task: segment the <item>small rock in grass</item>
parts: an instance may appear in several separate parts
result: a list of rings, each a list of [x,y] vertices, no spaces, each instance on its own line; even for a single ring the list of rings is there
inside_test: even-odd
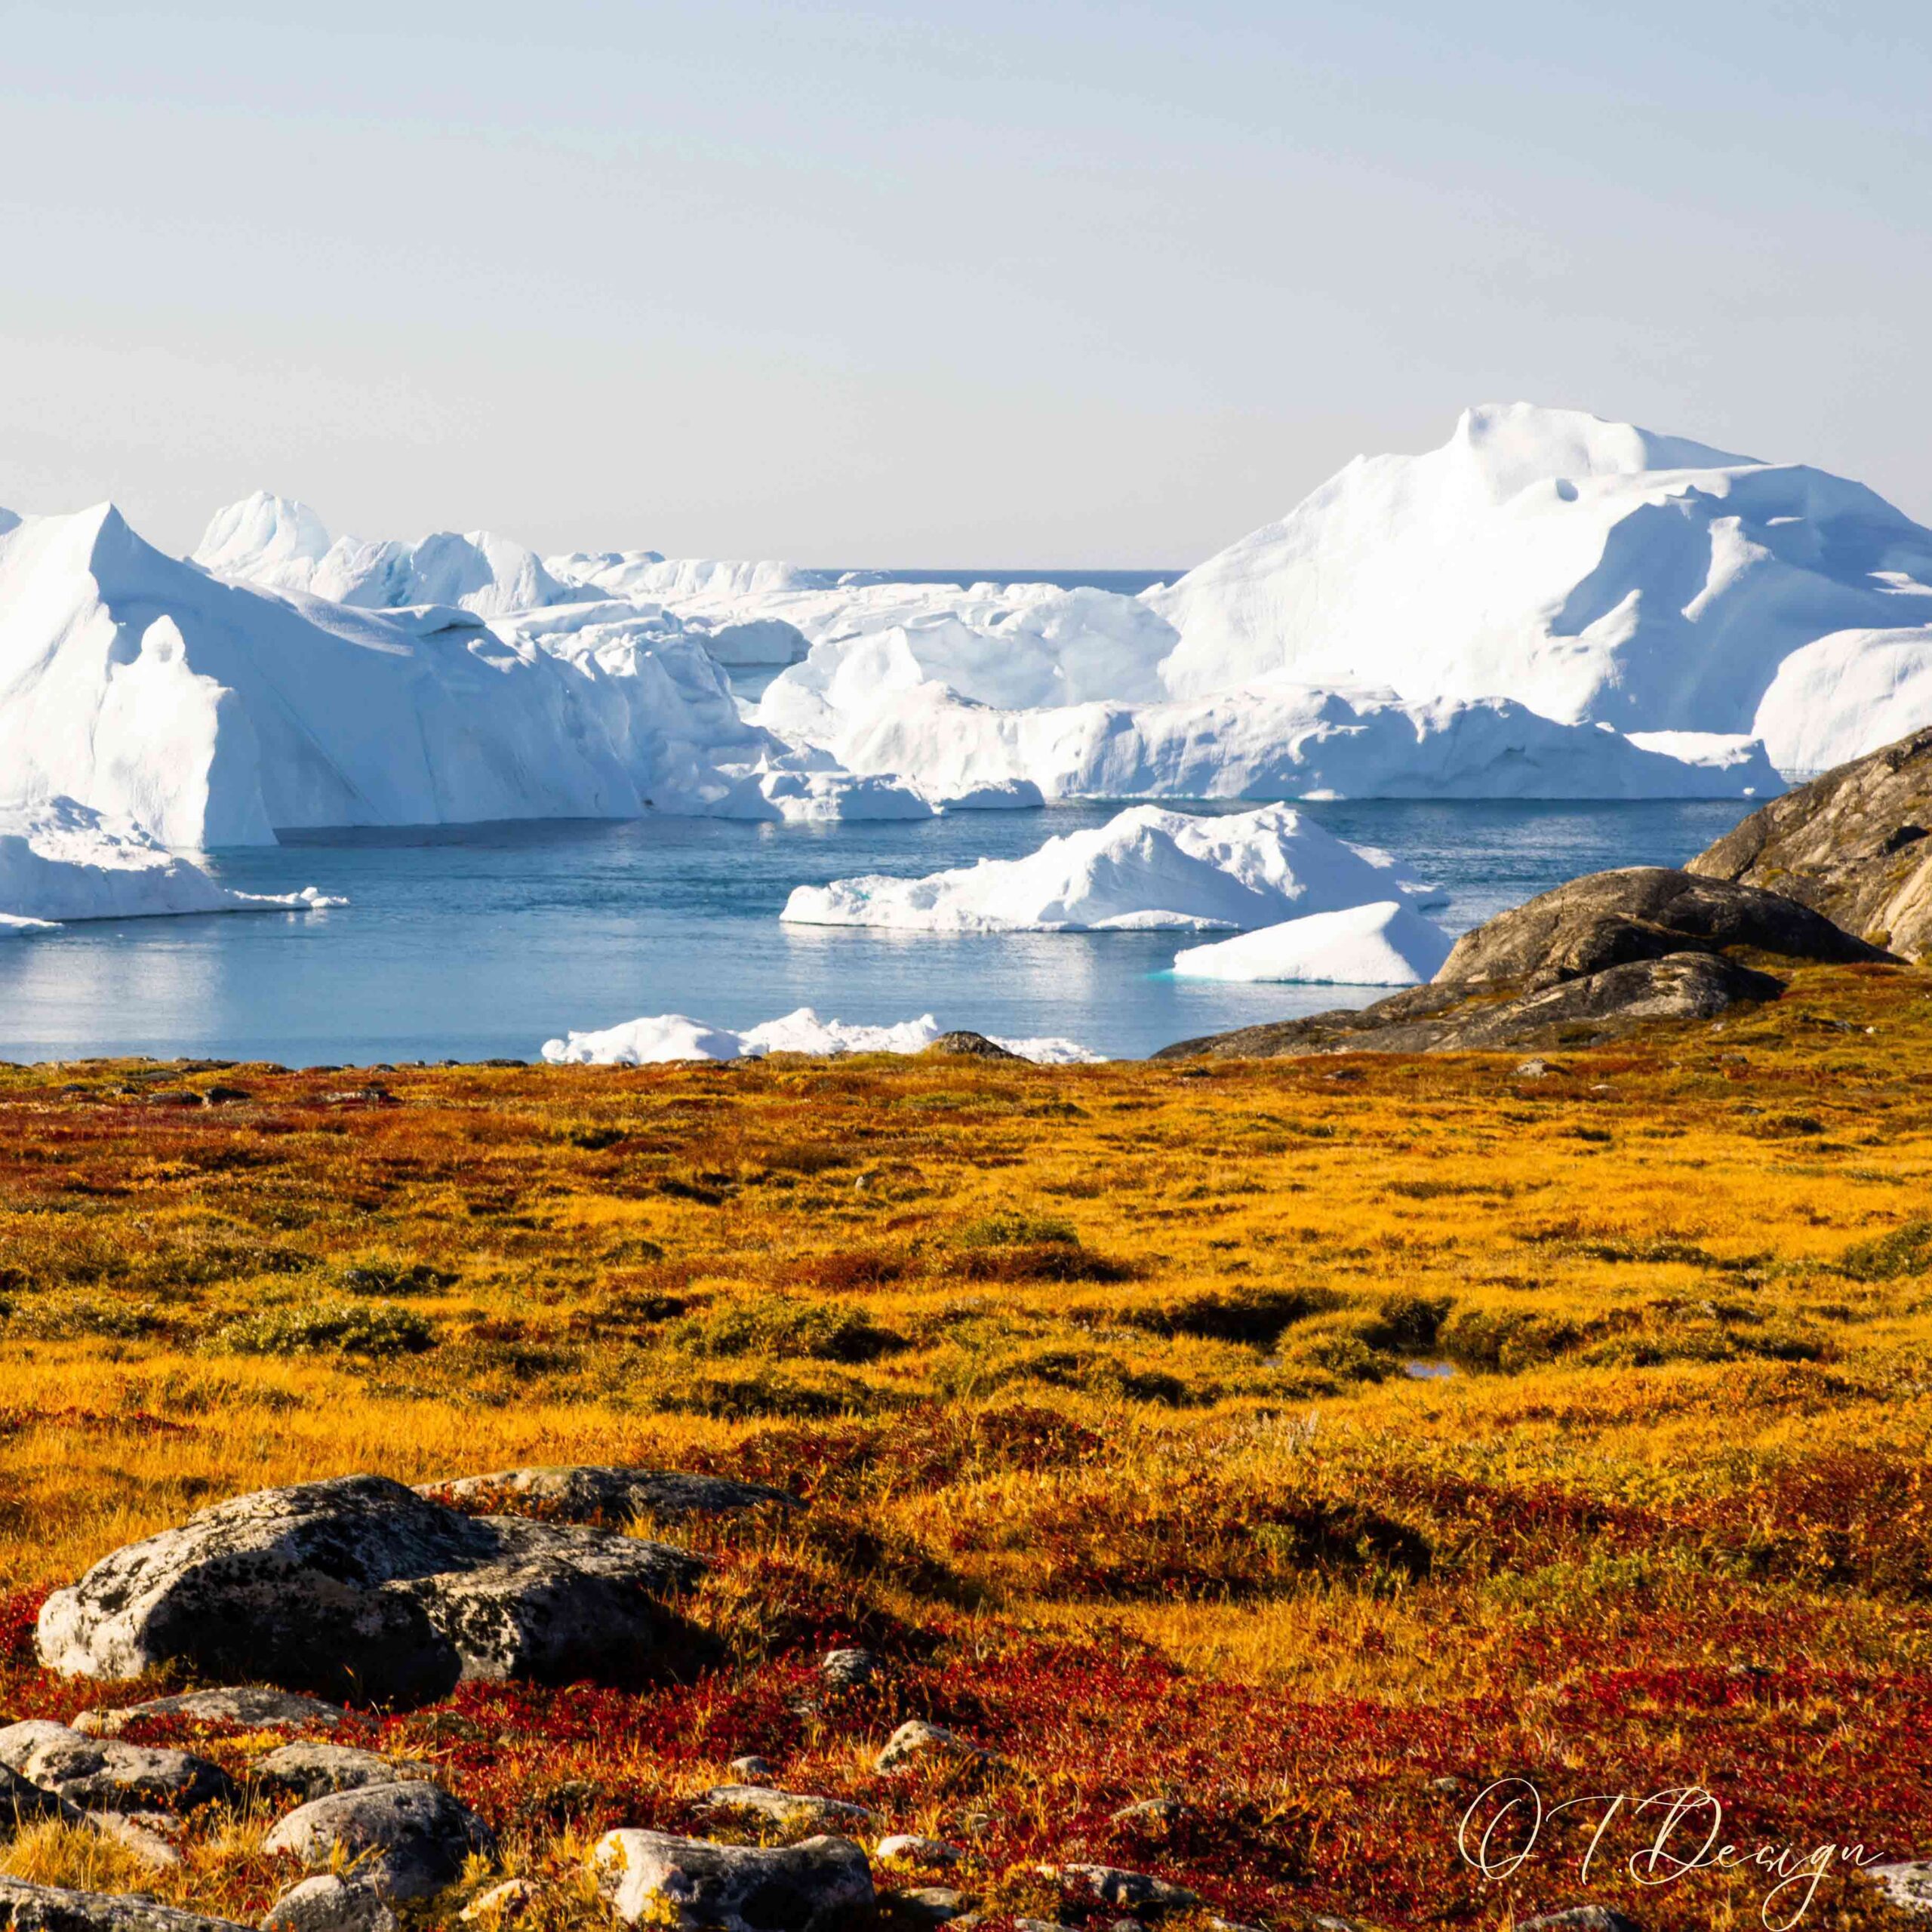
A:
[[[1014,1921],[1015,1932],[1072,1932],[1071,1929],[1057,1921],[1049,1921],[1024,1916],[1016,1918]]]
[[[1637,1922],[1617,1909],[1599,1905],[1584,1905],[1518,1922],[1518,1932],[1642,1932]]]
[[[374,1884],[360,1877],[346,1878],[331,1872],[306,1878],[280,1896],[270,1906],[263,1921],[263,1932],[399,1932],[399,1921]]]
[[[875,1770],[883,1773],[928,1759],[946,1761],[958,1764],[985,1764],[991,1761],[992,1754],[947,1728],[916,1718],[903,1724],[892,1735],[875,1761]]]
[[[478,1895],[457,1915],[461,1921],[473,1923],[481,1921],[506,1921],[521,1915],[531,1906],[537,1897],[537,1887],[526,1878],[512,1878],[497,1884]]]
[[[1057,1876],[1084,1886],[1102,1904],[1118,1908],[1161,1912],[1189,1909],[1198,1905],[1200,1900],[1192,1891],[1152,1875],[1097,1864],[1073,1864],[1059,1868]]]
[[[968,1911],[971,1903],[965,1894],[951,1887],[934,1886],[915,1889],[897,1894],[894,1901],[902,1910],[931,1923],[938,1924],[955,1921]]]
[[[1453,1776],[1442,1776],[1431,1780],[1429,1788],[1432,1791],[1442,1795],[1452,1796],[1460,1795],[1465,1789],[1463,1781]]]
[[[731,1759],[728,1767],[742,1783],[760,1783],[775,1775],[776,1767],[767,1759],[757,1755],[749,1755]]]
[[[1891,1903],[1909,1912],[1932,1912],[1932,1860],[1913,1860],[1868,1868],[1866,1875],[1879,1885]]]
[[[1208,1921],[1208,1932],[1263,1932],[1262,1928],[1235,1921],[1232,1921],[1217,1916],[1211,1916]]]
[[[783,1849],[732,1846],[643,1830],[611,1832],[592,1853],[596,1880],[619,1917],[630,1923],[707,1928],[707,1932],[815,1932],[862,1919],[875,1906],[874,1890],[865,1854],[857,1844],[839,1836],[818,1836]]]
[[[1165,1831],[1194,1815],[1194,1808],[1181,1799],[1163,1797],[1146,1799],[1127,1805],[1112,1814],[1112,1822],[1139,1830]]]
[[[950,1866],[959,1862],[965,1854],[963,1848],[949,1841],[915,1834],[895,1834],[881,1839],[875,1848],[875,1856],[883,1862],[937,1867]]]
[[[253,1768],[254,1783],[265,1790],[310,1801],[334,1792],[432,1777],[429,1765],[390,1758],[375,1752],[318,1741],[301,1740],[279,1747],[259,1760]]]
[[[822,1680],[835,1688],[856,1688],[869,1683],[883,1672],[884,1660],[872,1651],[859,1647],[846,1647],[829,1651],[820,1660],[817,1669]]]
[[[85,1809],[117,1812],[192,1807],[238,1795],[233,1783],[219,1766],[186,1752],[90,1738],[66,1726],[46,1721],[26,1721],[0,1729],[0,1763],[34,1784]]]
[[[1532,1058],[1519,1063],[1514,1070],[1517,1077],[1533,1079],[1543,1078],[1552,1071],[1549,1063],[1540,1058]]]
[[[1318,1915],[1309,1920],[1310,1932],[1360,1932],[1360,1929],[1353,1921],[1332,1915]]]
[[[85,1735],[100,1738],[116,1738],[134,1721],[180,1717],[196,1723],[256,1730],[292,1730],[337,1727],[347,1715],[340,1706],[260,1685],[219,1687],[155,1699],[131,1706],[88,1710],[76,1716],[72,1728]]]
[[[312,1868],[329,1864],[338,1854],[356,1862],[356,1869],[386,1898],[404,1901],[430,1896],[456,1880],[470,1851],[489,1849],[492,1838],[481,1820],[441,1787],[418,1780],[339,1792],[303,1804],[279,1820],[264,1840],[264,1850],[292,1853]]]
[[[0,1924],[12,1932],[238,1932],[232,1921],[217,1920],[164,1906],[141,1896],[104,1894],[41,1884],[0,1876]]]
[[[668,1521],[689,1517],[716,1517],[772,1504],[788,1510],[800,1507],[796,1498],[775,1488],[720,1476],[610,1466],[528,1466],[420,1485],[418,1493],[434,1500],[472,1503],[522,1502],[540,1506],[547,1515],[566,1521],[599,1521],[616,1525],[645,1515]]]
[[[149,1825],[122,1815],[98,1812],[86,1814],[88,1823],[99,1835],[116,1843],[140,1863],[154,1871],[179,1869],[184,1863],[181,1854],[167,1837]]]
[[[877,1814],[863,1805],[817,1795],[792,1793],[759,1786],[735,1785],[712,1788],[706,1795],[706,1809],[761,1818],[786,1829],[862,1825],[875,1821]]]

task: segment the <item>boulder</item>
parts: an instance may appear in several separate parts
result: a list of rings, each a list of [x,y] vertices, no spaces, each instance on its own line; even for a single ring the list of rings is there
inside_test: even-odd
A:
[[[275,1899],[263,1920],[263,1932],[399,1932],[399,1920],[372,1881],[360,1877],[346,1878],[331,1872],[306,1878]]]
[[[708,1932],[838,1932],[871,1912],[875,1897],[867,1861],[860,1846],[841,1836],[818,1836],[786,1848],[729,1846],[645,1830],[612,1831],[598,1843],[592,1857],[597,1881],[619,1916],[628,1922],[708,1929]]]
[[[83,1821],[83,1812],[54,1792],[28,1780],[9,1766],[0,1765],[0,1843],[5,1843],[20,1827],[51,1820],[73,1824]]]
[[[44,1885],[0,1876],[0,1932],[241,1932],[232,1921],[211,1918],[161,1905],[145,1897],[97,1894]]]
[[[861,1647],[844,1647],[829,1651],[818,1660],[817,1670],[821,1680],[835,1688],[855,1689],[869,1683],[883,1673],[884,1661],[877,1653]]]
[[[664,1521],[738,1513],[768,1504],[789,1509],[800,1507],[797,1500],[775,1488],[719,1476],[609,1466],[558,1466],[515,1469],[420,1486],[418,1493],[436,1500],[459,1503],[513,1500],[539,1506],[546,1515],[572,1522],[599,1522],[619,1527],[641,1515]]]
[[[263,1686],[248,1685],[214,1688],[155,1699],[131,1706],[85,1711],[75,1718],[73,1727],[84,1734],[97,1737],[117,1737],[131,1724],[149,1719],[182,1719],[197,1724],[254,1730],[297,1730],[334,1727],[347,1715],[340,1706]]]
[[[352,1864],[352,1875],[370,1883],[387,1900],[404,1901],[431,1896],[459,1878],[470,1852],[489,1850],[492,1837],[481,1820],[449,1793],[427,1782],[412,1781],[338,1792],[300,1806],[279,1820],[264,1839],[265,1850],[291,1853],[312,1869],[344,1859]]]
[[[1932,1915],[1932,1860],[1912,1860],[1867,1868],[1866,1875],[1876,1883],[1891,1903],[1905,1911]]]
[[[931,1886],[912,1889],[894,1894],[893,1902],[900,1912],[927,1924],[941,1924],[960,1918],[971,1909],[971,1902],[968,1895],[952,1887]]]
[[[64,1725],[44,1721],[29,1721],[0,1728],[0,1764],[30,1783],[82,1809],[115,1812],[190,1809],[208,1802],[232,1800],[238,1795],[231,1779],[219,1766],[186,1752],[90,1738]]]
[[[358,1475],[245,1495],[201,1512],[183,1524],[114,1552],[43,1605],[36,1633],[42,1662],[64,1674],[124,1678],[169,1665],[377,1703],[432,1701],[466,1678],[626,1681],[691,1637],[666,1601],[694,1580],[703,1564],[688,1552],[610,1531],[463,1514],[383,1477]]]
[[[300,1740],[281,1746],[265,1755],[253,1766],[252,1779],[257,1787],[269,1793],[294,1796],[306,1801],[334,1792],[432,1777],[432,1768],[426,1764],[392,1758],[374,1752],[315,1740]]]
[[[1257,1025],[1163,1048],[1152,1058],[1254,1057],[1366,1052],[1407,1054],[1596,1045],[1672,1021],[1711,1018],[1738,1004],[1775,999],[1784,991],[1784,982],[1708,952],[1690,952],[1626,964],[1519,997],[1497,998],[1489,989],[1433,985],[1410,989],[1361,1010],[1340,1009],[1296,1020]]]
[[[991,1761],[992,1754],[947,1728],[916,1718],[903,1724],[893,1733],[875,1761],[874,1770],[885,1773],[924,1761],[937,1761],[957,1765],[983,1764]]]
[[[775,1774],[776,1768],[770,1761],[760,1755],[746,1755],[731,1760],[728,1767],[740,1783],[756,1783],[768,1780]]]
[[[706,1794],[706,1809],[743,1817],[755,1817],[786,1829],[823,1829],[832,1826],[855,1827],[875,1822],[877,1814],[863,1805],[819,1795],[792,1793],[761,1786],[738,1784],[713,1788]]]
[[[100,1836],[112,1840],[140,1862],[154,1871],[180,1869],[185,1862],[180,1850],[165,1835],[149,1824],[127,1816],[106,1812],[91,1812],[83,1814],[88,1825]]]
[[[992,1060],[1023,1062],[1025,1057],[981,1034],[962,1029],[944,1033],[927,1045],[923,1052],[934,1055],[974,1057]]]
[[[1916,961],[1932,955],[1932,728],[1927,728],[1825,774],[1764,806],[1687,864],[1687,871],[1701,877],[1767,888],[1797,901],[1878,946]]]
[[[1635,866],[1585,875],[1501,913],[1457,940],[1435,983],[1466,985],[1507,984],[1530,992],[1617,966],[1690,952],[1720,952],[1740,948],[1793,959],[1835,963],[1883,961],[1889,956],[1795,899],[1751,886],[1663,868]]]
[[[1071,1864],[1059,1868],[1057,1875],[1064,1882],[1070,1881],[1088,1890],[1103,1906],[1124,1910],[1156,1912],[1192,1909],[1200,1903],[1198,1896],[1188,1889],[1149,1875],[1098,1864]]]

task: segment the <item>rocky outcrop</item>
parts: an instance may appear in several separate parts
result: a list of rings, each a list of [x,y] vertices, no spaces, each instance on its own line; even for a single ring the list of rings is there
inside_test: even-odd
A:
[[[567,1521],[621,1526],[637,1517],[666,1521],[738,1513],[768,1505],[788,1509],[800,1507],[795,1499],[777,1489],[718,1476],[609,1466],[563,1466],[521,1468],[421,1485],[417,1492],[432,1500],[461,1504],[482,1502],[529,1503],[546,1516]]]
[[[1509,909],[1459,939],[1435,980],[1437,984],[1510,984],[1530,993],[1618,966],[1690,952],[1723,952],[1737,948],[1795,960],[1834,962],[1883,960],[1887,955],[1807,906],[1780,894],[1663,868],[1637,867],[1585,875]]]
[[[1767,888],[1796,900],[1894,954],[1918,961],[1932,957],[1932,728],[1832,771],[1764,806],[1689,863],[1688,871],[1700,876]]]
[[[242,1932],[232,1921],[210,1918],[165,1906],[144,1897],[97,1894],[35,1884],[0,1876],[0,1932]]]
[[[789,1847],[774,1849],[723,1844],[644,1830],[617,1830],[606,1835],[594,1849],[592,1863],[598,1883],[618,1916],[629,1923],[708,1929],[708,1932],[832,1932],[864,1921],[875,1903],[868,1862],[860,1846],[841,1836],[818,1836]]]
[[[226,1773],[216,1764],[186,1752],[92,1739],[63,1724],[46,1721],[28,1721],[0,1728],[0,1764],[40,1789],[82,1809],[120,1813],[170,1810],[186,1810],[211,1801],[232,1800],[238,1793]]]
[[[707,1794],[704,1808],[709,1811],[771,1823],[782,1829],[823,1830],[835,1827],[851,1829],[876,1823],[877,1814],[863,1805],[817,1795],[789,1792],[763,1786],[736,1784],[712,1788]]]
[[[1496,988],[1431,986],[1411,989],[1361,1010],[1338,1009],[1293,1021],[1262,1024],[1164,1048],[1153,1059],[1264,1057],[1368,1051],[1403,1054],[1593,1046],[1671,1021],[1711,1018],[1740,1003],[1774,999],[1784,990],[1783,981],[1711,954],[1688,952],[1615,967],[1525,997],[1498,997]]]
[[[362,1475],[256,1493],[203,1510],[183,1525],[114,1552],[42,1607],[36,1637],[42,1663],[62,1673],[125,1678],[172,1664],[209,1676],[251,1676],[278,1686],[374,1703],[416,1703],[443,1696],[463,1678],[629,1681],[689,1643],[691,1635],[668,1606],[703,1567],[690,1553],[611,1531],[461,1513],[384,1478]]]
[[[943,1033],[923,1049],[929,1055],[968,1057],[1022,1063],[1025,1057],[981,1034],[970,1030],[959,1029]]]
[[[318,1741],[303,1740],[285,1745],[263,1756],[254,1765],[251,1777],[257,1788],[266,1792],[309,1801],[335,1792],[431,1777],[429,1765],[389,1758],[375,1752]]]
[[[334,1727],[347,1714],[337,1705],[263,1686],[250,1685],[218,1687],[158,1698],[131,1706],[85,1711],[75,1718],[73,1728],[87,1736],[110,1738],[118,1737],[131,1724],[149,1719],[183,1719],[196,1724],[253,1730],[297,1730]]]
[[[263,1840],[265,1850],[291,1853],[312,1869],[346,1862],[356,1878],[371,1885],[386,1900],[402,1901],[432,1896],[460,1877],[469,1853],[490,1849],[492,1838],[481,1820],[451,1795],[432,1783],[408,1782],[339,1792],[300,1806],[279,1820]]]
[[[1673,1021],[1711,1018],[1737,1004],[1777,998],[1785,983],[1731,955],[1832,963],[1887,961],[1892,956],[1846,932],[1819,913],[1780,894],[1661,868],[1628,868],[1585,876],[1503,913],[1460,939],[1436,980],[1358,1009],[1336,1009],[1297,1020],[1267,1023],[1176,1044],[1152,1058],[1253,1057],[1367,1051],[1407,1054],[1593,1046]]]

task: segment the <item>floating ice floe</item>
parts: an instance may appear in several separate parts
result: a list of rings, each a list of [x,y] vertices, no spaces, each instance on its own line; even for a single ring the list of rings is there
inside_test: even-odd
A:
[[[1173,969],[1177,976],[1228,981],[1308,983],[1371,986],[1410,986],[1430,981],[1446,961],[1454,943],[1441,928],[1395,900],[1383,900],[1337,911],[1314,914],[1177,952]]]
[[[131,820],[112,817],[67,798],[0,806],[0,920],[17,929],[30,930],[56,922],[186,913],[281,910],[318,910],[347,904],[312,887],[289,895],[253,895],[222,887],[202,867],[165,849]]]
[[[794,889],[780,917],[793,924],[870,926],[945,934],[1263,926],[1291,915],[1394,897],[1406,903],[1439,903],[1434,889],[1397,878],[1389,855],[1346,844],[1294,808],[1279,804],[1241,814],[1198,817],[1143,805],[1121,812],[1106,826],[1052,838],[1025,858],[980,862],[912,879],[872,875]]]
[[[542,1058],[552,1064],[642,1065],[687,1060],[727,1061],[782,1053],[818,1056],[852,1053],[917,1054],[941,1037],[943,1030],[932,1014],[890,1026],[870,1026],[820,1020],[814,1009],[806,1007],[740,1033],[677,1014],[643,1017],[601,1031],[574,1032],[543,1044]],[[1044,1063],[1091,1063],[1101,1057],[1072,1040],[1051,1037],[995,1041],[1023,1058]]]

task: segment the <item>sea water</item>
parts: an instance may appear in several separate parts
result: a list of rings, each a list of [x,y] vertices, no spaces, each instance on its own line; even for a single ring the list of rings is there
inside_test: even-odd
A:
[[[337,1063],[535,1056],[549,1037],[671,1011],[737,1029],[809,1004],[826,1017],[879,1024],[933,1013],[944,1026],[1008,1035],[1065,1035],[1109,1056],[1140,1055],[1183,1038],[1377,998],[1383,989],[1223,984],[1170,976],[1173,953],[1193,937],[1157,931],[953,937],[783,926],[777,916],[793,886],[870,872],[909,875],[1032,851],[1048,836],[1104,823],[1119,808],[1112,803],[804,829],[676,817],[293,835],[280,847],[216,854],[210,867],[229,886],[267,894],[313,884],[352,903],[330,912],[238,914],[72,924],[50,934],[0,943],[0,1058],[32,1060],[128,1054]],[[1441,883],[1450,902],[1435,917],[1458,931],[1577,874],[1626,863],[1678,863],[1731,826],[1746,808],[1736,802],[1540,803],[1370,801],[1311,804],[1305,809],[1337,835],[1393,853],[1407,875]]]

